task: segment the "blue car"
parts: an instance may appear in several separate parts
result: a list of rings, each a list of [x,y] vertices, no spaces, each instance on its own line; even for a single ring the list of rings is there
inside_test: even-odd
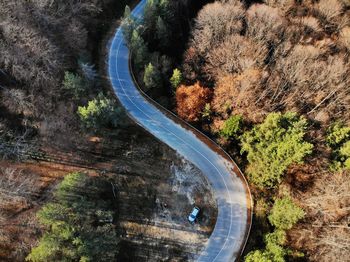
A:
[[[188,218],[188,219],[190,223],[194,223],[197,218],[200,211],[200,209],[199,208],[195,206],[192,211]]]

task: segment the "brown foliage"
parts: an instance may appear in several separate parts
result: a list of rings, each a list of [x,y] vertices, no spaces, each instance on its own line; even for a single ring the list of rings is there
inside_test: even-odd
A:
[[[206,103],[211,99],[212,93],[210,89],[203,87],[198,82],[191,86],[180,85],[176,91],[176,110],[179,116],[187,121],[194,122],[200,120],[201,114],[204,108]]]
[[[245,119],[254,122],[258,122],[262,120],[266,112],[264,112],[262,107],[255,103],[246,99],[247,95],[251,97],[258,97],[259,95],[256,91],[260,90],[256,87],[261,85],[261,80],[263,76],[262,72],[258,70],[246,70],[241,74],[236,76],[228,75],[223,77],[218,80],[214,90],[214,95],[212,103],[212,107],[215,112],[219,113],[225,120],[231,113],[243,115]]]

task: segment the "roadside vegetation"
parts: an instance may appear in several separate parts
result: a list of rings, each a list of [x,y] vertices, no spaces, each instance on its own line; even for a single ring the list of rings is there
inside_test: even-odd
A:
[[[224,0],[212,2],[200,9],[207,1],[148,0],[144,16],[140,19],[134,18],[126,6],[122,27],[132,53],[134,71],[142,89],[183,118],[208,134],[227,150],[247,175],[254,197],[254,221],[245,256],[245,261],[288,261],[292,260],[333,261],[348,257],[350,246],[349,240],[350,140],[350,4],[348,0],[268,0],[256,1]],[[69,261],[112,261],[118,253],[118,229],[115,225],[116,211],[110,182],[103,177],[94,177],[79,173],[69,174],[57,188],[51,200],[51,188],[56,182],[56,170],[40,177],[22,167],[35,155],[40,155],[41,149],[64,149],[68,152],[79,147],[83,159],[89,141],[99,141],[103,135],[113,131],[112,137],[118,134],[118,130],[128,124],[124,113],[115,103],[99,75],[104,68],[99,68],[99,40],[113,20],[123,12],[126,1],[45,1],[37,0],[16,2],[5,0],[0,3],[0,147],[0,155],[5,164],[0,167],[0,258],[9,261],[43,261],[62,259]],[[124,144],[132,149],[123,153],[130,163],[130,154],[137,163],[141,154],[152,161],[153,153],[144,148],[133,154],[133,145]],[[107,148],[96,146],[95,150],[106,155]],[[29,213],[41,209],[35,218]],[[95,165],[100,160],[86,159]],[[40,235],[38,246],[31,249]],[[112,151],[121,152],[118,144]],[[21,167],[15,168],[9,167],[9,163]],[[128,136],[128,142],[137,136]]]
[[[0,261],[23,261],[30,251],[37,239],[44,232],[33,213],[51,197],[50,190],[57,181],[55,165],[47,167],[42,163],[37,162],[37,167],[31,167],[33,159],[51,162],[60,162],[61,154],[71,151],[77,152],[76,148],[89,148],[90,136],[105,134],[107,129],[116,131],[129,123],[124,113],[111,98],[100,75],[99,61],[101,40],[122,12],[127,1],[44,1],[38,0],[17,2],[5,0],[0,2],[0,180],[1,201],[0,216]],[[71,239],[67,231],[47,233],[42,245],[32,255],[33,261],[49,261],[58,260],[59,252],[71,252],[71,246],[64,250],[65,246]],[[59,223],[53,217],[51,225],[46,224],[48,229],[61,231]],[[73,162],[80,157],[78,153],[71,157]],[[100,241],[103,233],[106,229],[101,228]],[[83,251],[81,257],[90,256]],[[84,239],[91,244],[93,239]],[[44,151],[51,153],[51,159]],[[48,249],[56,244],[56,249]],[[43,251],[49,252],[44,256]],[[98,229],[95,236],[98,237]]]
[[[90,177],[87,175],[79,173],[73,173],[66,176],[58,186],[54,193],[53,199],[42,208],[37,214],[39,220],[47,229],[40,241],[37,247],[33,248],[25,260],[34,262],[47,261],[115,261],[118,250],[118,243],[117,228],[113,223],[116,217],[116,197],[113,193],[113,186],[106,178],[100,177]]]
[[[198,237],[194,245],[184,247],[183,236],[187,236],[182,230],[165,227],[157,221],[159,232],[167,232],[169,240],[165,246],[164,239],[159,239],[156,231],[144,222],[160,218],[166,222],[171,217],[185,217],[188,193],[179,196],[182,205],[176,205],[175,216],[160,203],[154,201],[157,196],[170,206],[169,198],[177,199],[178,194],[168,187],[170,172],[165,172],[178,157],[132,124],[123,111],[117,104],[104,73],[106,42],[123,13],[126,4],[135,5],[133,1],[124,0],[86,1],[5,1],[0,2],[0,206],[0,261],[7,261],[47,261],[102,261],[125,260],[131,257],[137,261],[144,257],[144,252],[149,253],[149,257],[170,256],[182,260],[197,253],[208,236],[191,232],[187,235]],[[147,73],[140,76],[152,90],[160,81],[170,83],[169,79],[174,70],[165,54],[177,52],[179,58],[185,45],[184,36],[175,32],[172,38],[182,48],[170,50],[167,43],[170,19],[176,28],[187,34],[189,26],[186,13],[194,15],[186,1],[171,1],[171,8],[161,9],[172,14],[150,15],[150,27],[157,25],[156,37],[149,28],[147,41],[153,37],[164,40],[162,45],[144,48],[141,37],[145,37],[142,30],[131,33],[143,70],[147,68]],[[107,171],[116,178],[123,200],[120,210],[109,209],[112,186],[103,176]],[[216,210],[214,201],[209,203],[211,212],[203,214],[206,219],[201,226],[207,232],[211,232]],[[204,182],[193,194],[205,194],[208,201],[208,193],[203,193],[208,186]],[[181,72],[175,71],[173,83],[181,83]],[[121,232],[129,231],[127,238],[119,241]],[[140,231],[147,235],[147,240],[139,239]],[[174,229],[181,238],[173,239]],[[149,53],[152,60],[146,59],[142,56]],[[193,1],[193,5],[198,9],[201,4]],[[155,48],[162,48],[158,56]],[[185,19],[180,22],[179,13]],[[179,16],[171,18],[175,12]],[[55,187],[63,179],[62,185]],[[117,226],[117,217],[121,225]],[[133,223],[128,222],[132,217]]]
[[[348,191],[350,155],[350,77],[350,48],[349,44],[350,4],[347,0],[287,1],[258,1],[222,0],[207,4],[198,13],[192,24],[188,39],[182,50],[182,60],[177,56],[171,56],[166,50],[177,50],[177,43],[170,38],[176,32],[183,34],[167,20],[166,1],[156,1],[148,0],[144,17],[139,22],[132,18],[126,9],[124,21],[124,33],[129,36],[135,71],[143,89],[162,104],[172,108],[180,117],[206,132],[227,150],[244,170],[255,198],[253,229],[246,253],[245,261],[286,261],[293,260],[334,261],[350,248],[349,242],[340,240],[349,238],[347,219],[349,215],[349,197],[344,195]],[[159,54],[165,54],[173,59],[164,64]],[[332,193],[328,188],[336,188],[340,181],[346,181],[342,187]],[[327,194],[322,198],[322,184]],[[173,98],[165,103],[164,95]],[[314,212],[317,205],[319,212]]]

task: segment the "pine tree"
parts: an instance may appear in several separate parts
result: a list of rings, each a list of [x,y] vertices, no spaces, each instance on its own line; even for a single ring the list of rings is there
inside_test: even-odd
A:
[[[305,214],[303,210],[294,203],[290,197],[284,197],[284,198],[276,200],[270,214],[268,218],[271,224],[277,228],[277,229],[286,230],[291,229],[295,223],[296,223],[301,219],[303,218]]]
[[[160,16],[158,16],[156,26],[156,31],[157,39],[161,48],[167,48],[169,45],[169,39],[168,30],[166,25],[163,20]]]
[[[83,78],[76,74],[69,72],[65,72],[63,83],[63,88],[73,95],[74,99],[79,99],[82,94],[84,93],[86,84],[83,79]]]
[[[176,90],[177,87],[181,84],[182,78],[182,74],[180,70],[176,68],[173,70],[173,74],[171,78],[170,77],[170,82],[174,90]]]
[[[136,23],[134,18],[132,17],[130,8],[128,7],[130,6],[126,6],[121,26],[123,34],[129,46],[133,32],[134,31],[136,27]]]
[[[143,20],[143,24],[146,30],[146,34],[148,35],[152,34],[152,29],[153,31],[156,25],[156,22],[158,14],[158,7],[159,1],[157,0],[147,0],[144,10]]]
[[[135,66],[139,69],[143,67],[148,59],[148,50],[146,46],[145,42],[141,36],[139,34],[137,30],[134,30],[132,34],[130,46],[130,48],[132,52],[133,59]]]
[[[263,123],[254,127],[253,130],[244,133],[241,140],[242,144],[242,153],[246,152],[249,163],[247,171],[249,177],[253,183],[260,187],[274,188],[281,181],[285,171],[292,163],[302,163],[304,157],[312,152],[313,145],[303,140],[307,126],[307,119],[298,116],[294,113],[288,112],[284,114],[278,113],[272,113],[268,115]]]
[[[227,139],[231,138],[238,139],[238,136],[243,133],[242,132],[243,120],[242,116],[238,115],[233,115],[225,121],[223,126],[221,130],[220,131],[220,135],[225,138]]]
[[[145,68],[144,76],[143,80],[146,87],[149,88],[159,87],[161,79],[160,74],[160,73],[157,68],[156,68],[151,64],[153,63],[149,63]]]

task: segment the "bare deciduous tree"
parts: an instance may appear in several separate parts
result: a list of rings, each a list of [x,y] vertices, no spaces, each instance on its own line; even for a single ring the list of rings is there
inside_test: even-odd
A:
[[[232,34],[239,33],[243,28],[243,23],[244,11],[242,3],[239,1],[231,1],[226,3],[216,2],[206,5],[198,14],[192,36],[193,40],[192,46],[198,49],[199,53],[203,54],[212,48],[219,45],[223,41]]]
[[[280,14],[278,9],[270,7],[266,5],[260,4],[254,4],[248,9],[246,13],[247,25],[247,36],[255,41],[259,41],[272,43],[276,44],[283,40],[282,37],[284,32],[285,20]]]
[[[307,213],[309,223],[305,223],[298,226],[290,232],[290,234],[293,245],[308,251],[311,261],[336,261],[340,258],[344,258],[349,254],[350,248],[350,232],[348,227],[350,212],[350,178],[349,173],[344,172],[333,174],[329,173],[320,175],[316,180],[313,189],[298,195],[300,202]]]
[[[249,38],[239,35],[231,35],[229,38],[216,48],[209,51],[206,57],[207,63],[204,69],[209,79],[216,79],[222,75],[231,74],[241,73],[246,70],[251,69],[256,69],[262,67],[266,58],[268,51],[266,46],[261,43],[253,42]]]
[[[281,9],[283,12],[287,12],[294,4],[294,0],[263,0],[263,2],[267,4],[267,5],[272,7]]]

